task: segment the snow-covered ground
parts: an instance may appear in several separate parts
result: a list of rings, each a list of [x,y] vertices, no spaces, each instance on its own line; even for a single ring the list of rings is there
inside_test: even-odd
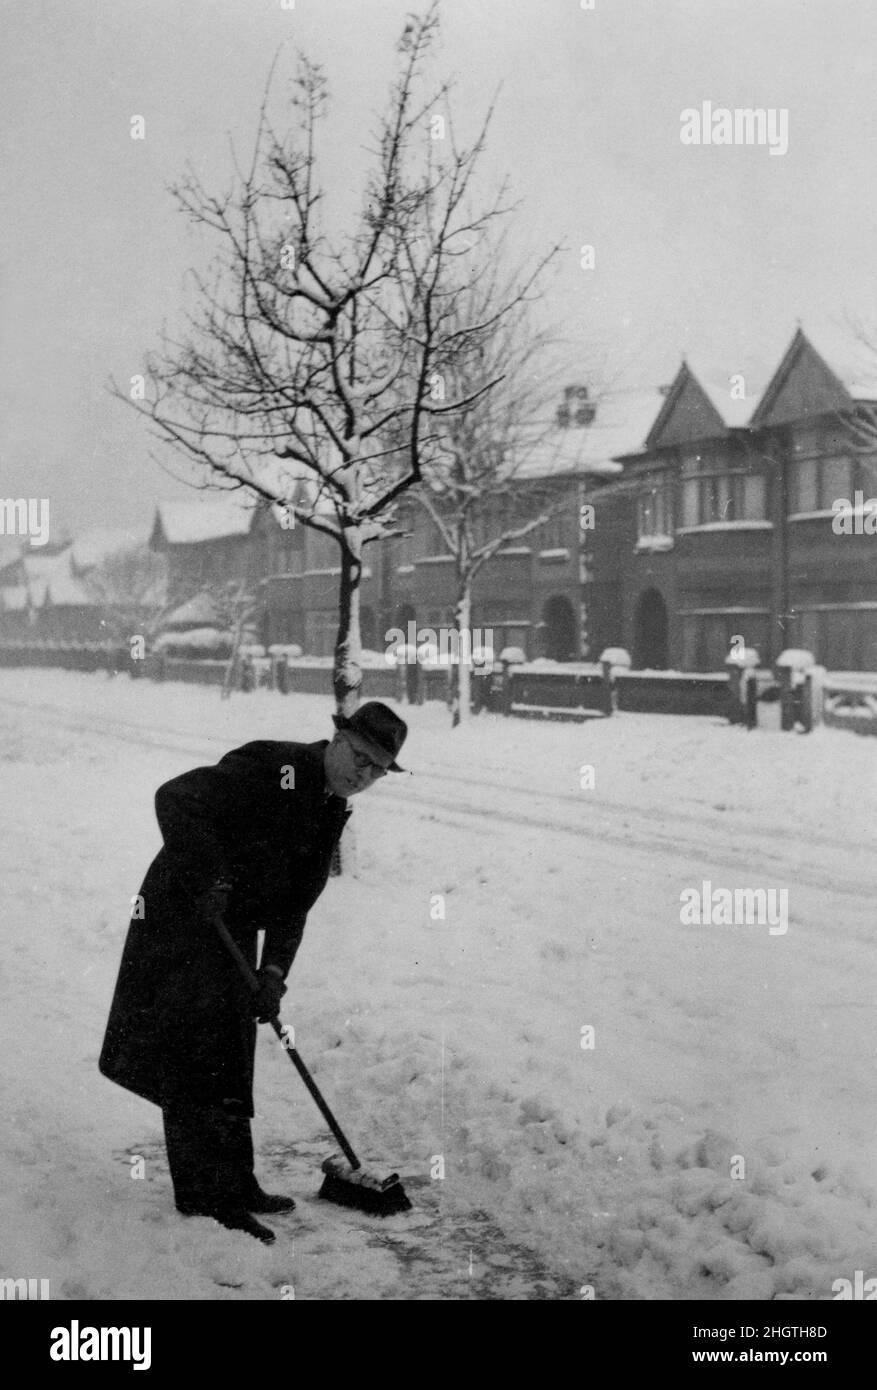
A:
[[[333,880],[312,914],[284,1005],[304,1054],[366,1159],[401,1172],[416,1210],[381,1223],[314,1201],[321,1157],[335,1146],[270,1032],[260,1030],[255,1131],[265,1185],[296,1195],[297,1213],[274,1221],[280,1237],[273,1248],[173,1212],[157,1110],[105,1081],[95,1068],[133,894],[159,842],[151,801],[158,783],[254,737],[313,739],[331,734],[329,699],[257,693],[223,702],[215,690],[56,672],[0,671],[0,762],[3,780],[2,1043],[3,1182],[0,1186],[0,1277],[50,1278],[53,1298],[336,1299],[579,1298],[588,1284],[598,1299],[831,1298],[834,1279],[877,1276],[877,946],[873,902],[877,797],[877,741],[823,729],[808,737],[731,728],[716,720],[626,715],[574,725],[482,718],[453,733],[441,706],[402,711],[413,725],[402,759],[414,776],[388,778],[356,803],[358,874]],[[709,879],[714,888],[787,888],[789,928],[682,924],[679,895]]]

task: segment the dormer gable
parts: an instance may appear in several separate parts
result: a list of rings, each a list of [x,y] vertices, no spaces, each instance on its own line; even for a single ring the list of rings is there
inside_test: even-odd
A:
[[[802,329],[798,328],[777,370],[764,392],[750,423],[753,428],[784,425],[835,412],[852,410],[855,403],[845,385],[810,342]]]
[[[663,405],[648,435],[645,446],[647,450],[675,446],[723,435],[727,432],[727,425],[709,395],[687,363],[683,361],[668,391]]]

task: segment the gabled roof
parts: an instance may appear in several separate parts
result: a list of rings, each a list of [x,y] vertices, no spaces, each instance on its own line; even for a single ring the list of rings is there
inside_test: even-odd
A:
[[[541,477],[576,474],[612,478],[621,472],[621,465],[614,461],[620,456],[637,450],[643,445],[650,427],[664,400],[658,388],[632,388],[609,391],[595,398],[596,414],[589,425],[558,427],[544,437],[514,475],[516,479],[533,479]]]
[[[751,398],[739,400],[732,396],[731,379],[725,384],[709,378],[684,359],[663,401],[659,412],[650,429],[645,446],[648,450],[724,436],[731,430],[745,425],[751,411]]]
[[[807,332],[798,327],[750,422],[752,427],[785,424],[842,410],[851,411],[859,401],[877,401],[877,353],[856,340],[853,335],[831,327],[823,327]]]
[[[94,602],[73,571],[73,545],[68,545],[62,552],[49,555],[34,551],[25,552],[21,561],[24,583],[31,604],[37,608],[50,604],[54,606],[91,606]]]
[[[154,549],[166,545],[194,544],[232,537],[243,537],[249,533],[254,510],[251,502],[245,503],[236,491],[233,496],[215,496],[195,502],[158,503],[150,543]]]
[[[62,607],[95,607],[95,599],[70,571],[60,570],[47,580],[43,606]]]
[[[681,442],[724,434],[725,424],[721,412],[705,390],[685,360],[683,360],[648,434],[645,443],[646,450],[675,445]]]
[[[143,537],[136,537],[130,530],[102,527],[92,529],[75,538],[72,545],[72,567],[74,573],[81,574],[100,564],[110,556],[143,543]]]
[[[48,585],[53,577],[59,579],[65,574],[70,575],[71,546],[58,553],[47,554],[41,551],[27,551],[22,555],[21,564],[25,583],[33,606],[40,607],[45,603]]]
[[[732,395],[733,376],[729,373],[727,377],[720,377],[703,369],[699,361],[689,356],[686,360],[689,369],[694,376],[727,430],[741,428],[747,425],[753,409],[753,401],[758,395],[763,384],[763,378],[756,384],[748,372],[745,377],[745,398],[739,399],[736,393]]]
[[[213,599],[208,592],[202,591],[184,602],[171,612],[162,622],[162,631],[195,629],[216,626],[220,621],[219,614]]]
[[[841,329],[835,325],[825,324],[809,324],[806,330],[799,330],[815,351],[842,383],[852,400],[872,402],[877,401],[877,345],[871,347],[858,336],[854,328]]]

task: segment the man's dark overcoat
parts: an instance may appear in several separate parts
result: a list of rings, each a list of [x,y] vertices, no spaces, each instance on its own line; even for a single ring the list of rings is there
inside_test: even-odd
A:
[[[247,988],[213,926],[198,915],[197,900],[219,880],[232,884],[225,924],[255,968],[258,930],[266,930],[261,965],[274,964],[286,975],[298,947],[308,911],[325,887],[333,849],[350,814],[345,800],[326,793],[323,764],[326,741],[316,743],[252,742],[225,755],[215,766],[196,769],[167,782],[156,792],[155,808],[164,843],[142,884],[143,916],[131,920],[99,1064],[103,1075],[158,1105],[185,1102],[202,1105],[238,1101],[241,1114],[253,1115],[252,1085],[255,1032]]]

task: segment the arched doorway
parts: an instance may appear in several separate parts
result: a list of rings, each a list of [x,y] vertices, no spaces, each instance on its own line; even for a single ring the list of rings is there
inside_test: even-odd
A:
[[[668,662],[667,652],[668,644],[668,618],[666,604],[660,592],[654,588],[649,588],[640,595],[636,607],[634,622],[634,641],[633,666],[637,669],[666,669]]]
[[[542,616],[542,642],[544,656],[553,660],[564,661],[574,660],[577,654],[577,636],[575,615],[572,603],[563,595],[556,595],[549,599],[544,606]]]

